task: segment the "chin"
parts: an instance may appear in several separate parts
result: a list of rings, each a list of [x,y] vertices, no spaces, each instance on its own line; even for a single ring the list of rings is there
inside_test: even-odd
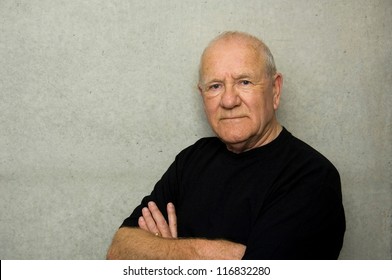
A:
[[[219,138],[226,144],[231,145],[240,145],[247,141],[250,138],[246,135],[223,135],[223,136]]]

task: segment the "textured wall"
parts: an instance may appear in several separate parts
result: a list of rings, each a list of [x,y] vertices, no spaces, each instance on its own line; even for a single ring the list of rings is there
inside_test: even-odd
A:
[[[0,0],[0,259],[102,259],[117,227],[159,178],[179,151],[201,137],[211,134],[205,121],[196,88],[198,59],[203,48],[209,40],[223,30],[243,30],[264,38],[275,56],[278,68],[284,75],[283,102],[279,112],[279,119],[290,131],[322,152],[334,163],[341,173],[347,220],[347,231],[341,259],[391,259],[392,219],[392,152],[391,117],[392,0],[311,1],[257,1],[197,1],[193,0],[159,1],[88,0],[82,1],[34,0]]]

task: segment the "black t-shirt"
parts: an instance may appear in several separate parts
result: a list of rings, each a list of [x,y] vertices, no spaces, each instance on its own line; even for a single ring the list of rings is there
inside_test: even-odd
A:
[[[137,226],[142,209],[150,201],[155,201],[167,220],[166,203],[173,202],[176,208],[179,238],[196,238],[223,239],[243,244],[247,246],[243,259],[336,259],[341,249],[345,230],[345,220],[341,194],[340,177],[335,167],[321,154],[283,129],[279,136],[269,144],[238,154],[228,151],[224,143],[216,138],[203,138],[181,152],[151,192],[123,223],[122,226]]]

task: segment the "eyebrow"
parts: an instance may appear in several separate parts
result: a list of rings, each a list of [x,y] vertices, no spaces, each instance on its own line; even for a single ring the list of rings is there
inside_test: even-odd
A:
[[[235,81],[241,80],[244,79],[248,79],[253,80],[257,79],[257,75],[255,73],[243,72],[244,73],[233,74],[232,76]],[[204,87],[216,83],[223,83],[224,81],[224,79],[212,78],[214,79],[208,80],[204,80],[199,84]]]
[[[205,80],[200,83],[200,86],[205,87],[206,87],[212,84],[217,83],[223,83],[223,80],[217,79],[214,79],[206,81]]]
[[[246,73],[240,73],[242,74],[235,75],[232,77],[236,80],[240,80],[246,78],[254,79],[255,77],[255,75],[254,74]]]
[[[238,74],[234,74],[233,77],[234,80],[240,80],[246,78],[255,78],[255,75],[250,73],[240,73]],[[224,81],[224,79],[213,78],[213,79],[206,81],[204,79],[204,84],[209,84],[218,82],[219,83]]]

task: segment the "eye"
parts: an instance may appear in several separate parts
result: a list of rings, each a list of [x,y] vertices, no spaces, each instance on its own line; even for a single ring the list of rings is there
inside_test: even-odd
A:
[[[219,84],[213,84],[209,86],[208,89],[211,90],[216,90],[220,88],[222,86]]]
[[[241,80],[240,83],[242,85],[249,85],[252,83],[250,81],[246,80]]]

